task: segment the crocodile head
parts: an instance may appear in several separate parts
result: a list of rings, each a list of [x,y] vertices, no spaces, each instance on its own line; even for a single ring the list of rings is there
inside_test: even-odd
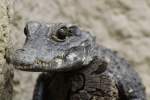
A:
[[[95,41],[95,37],[94,37],[90,34],[87,32],[80,30],[77,26],[70,24],[59,23],[53,24],[49,24],[37,22],[28,22],[25,27],[24,29],[24,33],[26,37],[26,39],[23,47],[22,48],[15,51],[10,59],[10,62],[14,64],[15,68],[26,71],[66,71],[78,68],[85,65],[89,64],[92,60],[94,56],[95,52],[94,51]]]

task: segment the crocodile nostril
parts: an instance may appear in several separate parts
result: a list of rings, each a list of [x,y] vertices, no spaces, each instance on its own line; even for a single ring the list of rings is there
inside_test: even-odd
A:
[[[25,51],[25,49],[19,49],[17,50],[16,51],[16,52]]]
[[[17,49],[15,53],[17,54],[15,55],[22,55],[27,53],[27,49],[26,51],[23,47],[22,49]]]

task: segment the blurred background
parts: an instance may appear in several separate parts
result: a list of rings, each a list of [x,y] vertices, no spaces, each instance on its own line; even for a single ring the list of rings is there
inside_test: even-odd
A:
[[[13,9],[11,13],[11,38],[14,45],[18,48],[22,46],[24,42],[25,37],[23,33],[24,26],[27,21],[36,21],[52,23],[63,22],[76,24],[86,30],[87,30],[96,35],[97,39],[97,43],[98,43],[104,46],[112,49],[119,52],[118,53],[122,56],[128,60],[134,67],[141,77],[145,86],[146,86],[146,90],[148,98],[150,98],[150,0],[11,0]],[[15,84],[14,90],[15,90],[14,96],[14,100],[31,100],[34,87],[36,79],[39,73],[23,72],[15,70],[14,84]]]

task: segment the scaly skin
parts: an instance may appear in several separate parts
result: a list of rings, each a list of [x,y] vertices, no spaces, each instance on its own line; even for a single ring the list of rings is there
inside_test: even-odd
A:
[[[37,80],[33,97],[33,100],[146,100],[145,92],[144,87],[138,75],[128,63],[122,58],[118,57],[118,55],[110,50],[102,46],[97,45],[95,42],[95,37],[89,33],[85,31],[81,30],[75,25],[59,23],[57,24],[50,24],[35,22],[28,22],[25,28],[24,32],[26,36],[26,40],[23,48],[16,51],[9,59],[10,63],[13,63],[17,69],[27,71],[31,71],[36,72],[34,71],[45,72],[41,74]]]

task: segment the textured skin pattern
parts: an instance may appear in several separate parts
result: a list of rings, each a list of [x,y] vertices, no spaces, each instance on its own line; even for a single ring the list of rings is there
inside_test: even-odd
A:
[[[24,47],[21,49],[17,50],[14,54],[10,59],[11,63],[15,64],[17,69],[28,71],[37,71],[46,72],[39,76],[35,89],[34,93],[33,100],[119,100],[146,100],[144,87],[141,80],[137,74],[124,59],[118,57],[116,53],[104,47],[96,45],[94,37],[90,33],[80,30],[77,26],[65,24],[50,24],[50,25],[37,22],[29,22],[25,28],[26,41]]]
[[[119,94],[121,100],[146,100],[145,91],[145,89],[142,83],[141,84],[141,80],[138,75],[128,63],[127,61],[122,58],[118,57],[117,53],[110,50],[102,47],[103,48],[100,48],[99,52],[101,56],[101,58],[104,58],[109,62],[107,68],[106,73],[111,73],[111,74],[113,78],[113,79],[117,81],[117,84],[116,84],[118,88]]]
[[[112,78],[109,74],[105,72],[99,71],[99,67],[101,66],[95,66],[94,61],[89,67],[78,70],[73,71],[65,73],[56,73],[52,75],[48,74],[49,73],[45,74],[45,73],[40,75],[38,80],[36,86],[33,98],[33,100],[74,100],[116,100],[119,98],[118,95],[118,90],[116,86],[116,81],[114,80],[112,80]],[[103,65],[103,62],[100,64]],[[108,66],[104,66],[102,67],[106,67]]]

